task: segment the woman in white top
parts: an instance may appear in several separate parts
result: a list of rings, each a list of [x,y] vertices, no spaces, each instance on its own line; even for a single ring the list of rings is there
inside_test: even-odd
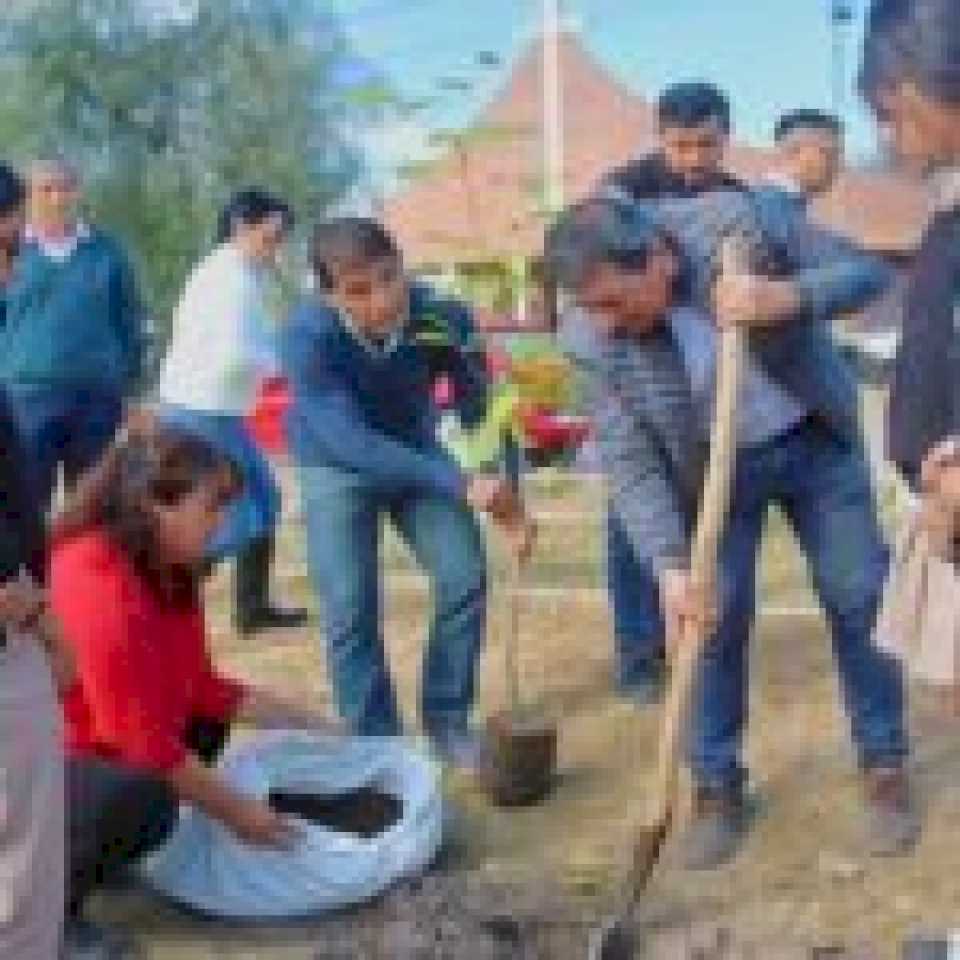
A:
[[[245,495],[232,510],[227,522],[210,545],[209,554],[212,561],[235,555],[235,620],[242,632],[300,625],[305,619],[305,610],[281,610],[270,605],[268,588],[275,530],[280,510],[280,493],[269,466],[246,429],[244,418],[254,402],[260,383],[277,375],[274,318],[270,316],[269,303],[277,256],[293,224],[292,212],[285,202],[258,189],[236,193],[220,216],[217,247],[193,270],[175,311],[171,343],[154,395],[164,421],[198,434],[230,456],[240,466],[245,478]]]

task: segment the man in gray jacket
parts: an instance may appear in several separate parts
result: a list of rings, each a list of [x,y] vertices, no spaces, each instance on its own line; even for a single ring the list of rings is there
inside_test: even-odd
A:
[[[684,82],[666,88],[657,102],[658,148],[607,174],[598,192],[641,204],[676,237],[692,265],[692,298],[707,310],[712,305],[715,253],[721,237],[731,232],[756,236],[756,249],[763,252],[763,281],[731,290],[734,295],[748,294],[752,311],[774,315],[798,308],[820,327],[818,351],[825,359],[822,389],[853,393],[848,376],[838,369],[838,358],[828,342],[835,314],[860,308],[884,290],[891,278],[885,266],[847,241],[810,222],[802,194],[768,184],[757,190],[726,171],[724,164],[731,123],[731,107],[723,92],[707,82]],[[621,693],[642,706],[657,698],[661,692],[663,637],[657,619],[656,591],[649,574],[635,556],[615,509],[608,517],[608,575],[613,612],[617,683]],[[575,361],[590,352],[590,336],[569,312],[563,319],[563,338]],[[826,189],[838,164],[839,134],[833,152],[817,170],[817,189]],[[807,139],[793,121],[788,138],[795,149]],[[760,409],[762,416],[779,416],[779,402]],[[809,112],[785,116],[809,124]],[[839,410],[849,405],[842,399],[834,405]],[[791,163],[791,172],[799,173],[797,163]]]
[[[571,294],[597,338],[592,360],[587,360],[599,445],[614,507],[639,561],[654,572],[662,618],[703,617],[715,605],[720,624],[702,659],[690,715],[688,757],[696,785],[695,815],[687,839],[685,861],[692,867],[712,867],[733,855],[748,823],[741,746],[747,707],[747,648],[754,610],[756,556],[769,506],[776,503],[786,514],[810,563],[816,589],[830,621],[845,703],[865,783],[874,852],[895,854],[911,846],[918,832],[903,765],[908,751],[901,678],[897,665],[875,650],[870,639],[888,564],[859,436],[856,389],[812,304],[795,295],[791,310],[787,283],[751,275],[718,277],[713,290],[717,316],[736,319],[750,328],[750,350],[740,397],[738,466],[715,603],[687,572],[688,542],[700,493],[714,388],[716,332],[708,313],[689,305],[691,292],[706,282],[705,265],[692,260],[641,205],[608,197],[587,201],[566,212],[547,237],[546,260],[557,282]]]

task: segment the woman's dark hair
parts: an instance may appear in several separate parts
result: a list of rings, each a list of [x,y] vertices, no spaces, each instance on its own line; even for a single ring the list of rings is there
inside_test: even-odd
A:
[[[191,567],[172,565],[163,558],[157,540],[152,506],[173,506],[204,484],[213,484],[216,497],[227,504],[240,493],[242,482],[238,467],[204,440],[167,427],[150,424],[132,424],[123,431],[98,464],[82,477],[72,498],[54,523],[53,541],[62,542],[94,529],[103,530],[119,546],[140,576],[166,601],[178,604],[194,603],[198,595],[201,571]]]
[[[4,164],[0,164],[0,216],[5,216],[15,211],[23,204],[26,193],[25,186],[22,180],[13,169]]]
[[[937,101],[950,104],[960,104],[960,4],[955,0],[874,0],[868,17],[859,82],[860,90],[869,103],[876,107],[880,93],[905,81],[914,81],[924,94]]]
[[[657,103],[657,116],[660,127],[669,126],[689,128],[700,126],[715,119],[724,131],[729,131],[731,123],[731,113],[729,101],[720,89],[709,83],[698,81],[689,81],[676,84],[666,88],[660,96]]]
[[[361,217],[343,217],[320,222],[314,227],[309,246],[309,259],[317,289],[332,290],[336,273],[346,267],[363,266],[380,261],[400,258],[400,252],[395,240],[377,220]]]
[[[674,295],[680,300],[690,291],[690,266],[675,238],[665,230],[637,204],[617,198],[604,197],[589,199],[574,205],[564,212],[548,231],[545,243],[544,257],[546,276],[559,287],[576,290],[584,283],[593,269],[602,264],[610,264],[624,270],[641,271],[645,269],[654,250],[667,247],[677,258],[680,267]]]
[[[250,188],[234,193],[218,217],[216,237],[217,244],[225,243],[233,237],[239,225],[254,226],[262,223],[272,217],[279,215],[287,232],[293,228],[295,220],[291,207],[279,197],[258,188]]]

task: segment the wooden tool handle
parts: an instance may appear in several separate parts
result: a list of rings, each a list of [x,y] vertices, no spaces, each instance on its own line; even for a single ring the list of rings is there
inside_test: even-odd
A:
[[[691,573],[694,578],[712,591],[716,588],[719,543],[728,508],[735,453],[735,400],[742,362],[742,335],[738,329],[722,333],[718,369],[718,401],[703,499],[691,555]],[[670,625],[666,629],[676,631],[673,636],[668,635],[668,642],[673,652],[671,678],[663,713],[656,784],[654,814],[657,821],[669,816],[678,789],[680,744],[683,722],[696,668],[708,637],[696,621],[688,621],[681,627]]]
[[[510,563],[512,578],[510,586],[510,621],[507,641],[505,647],[505,666],[508,696],[508,704],[511,714],[516,714],[520,706],[520,689],[518,655],[519,633],[519,598],[521,569],[519,563],[515,558],[511,558]]]
[[[507,549],[505,562],[509,569],[509,581],[507,585],[508,621],[504,639],[504,675],[509,715],[516,715],[520,707],[520,685],[518,655],[519,633],[519,599],[522,565],[519,557],[515,555],[513,550]],[[519,502],[523,503],[523,453],[516,438],[509,432],[503,437],[504,463],[506,477]]]
[[[738,326],[721,330],[718,345],[716,395],[706,476],[691,552],[690,567],[692,576],[709,589],[716,589],[720,542],[728,510],[736,458],[736,427],[737,401],[743,363],[744,333]],[[668,643],[673,653],[671,679],[663,712],[657,771],[654,785],[652,827],[643,830],[642,837],[662,836],[671,821],[679,784],[681,736],[696,668],[708,637],[697,622],[689,622],[681,628],[667,623],[667,631],[674,630],[675,636],[668,636]],[[723,269],[740,272],[749,268],[743,242],[732,240],[723,246]],[[632,880],[633,896],[637,896],[653,866],[648,857],[635,857]],[[658,855],[660,843],[644,845]]]

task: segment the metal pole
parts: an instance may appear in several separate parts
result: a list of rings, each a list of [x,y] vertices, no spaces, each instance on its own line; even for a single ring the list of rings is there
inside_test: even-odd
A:
[[[543,0],[542,14],[543,18],[543,108],[545,199],[548,212],[553,213],[561,209],[564,202],[563,165],[563,126],[562,93],[560,69],[560,0]]]
[[[846,53],[849,30],[854,20],[854,12],[850,0],[830,0],[830,17],[832,36],[832,91],[833,109],[838,115],[842,113],[847,97],[847,74]]]

